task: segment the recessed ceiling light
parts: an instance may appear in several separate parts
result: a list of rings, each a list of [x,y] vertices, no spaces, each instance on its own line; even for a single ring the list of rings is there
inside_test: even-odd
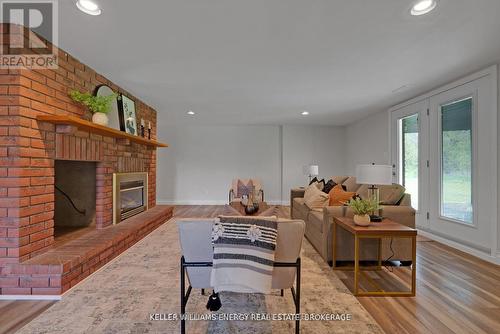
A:
[[[195,115],[195,112],[194,112],[190,110],[186,113],[189,115]]]
[[[303,111],[301,114],[301,115],[306,116],[310,114],[308,111]]]
[[[96,16],[101,14],[103,12],[102,11],[96,3],[90,0],[77,0],[76,5],[78,9],[87,14]]]
[[[430,12],[437,7],[437,0],[420,0],[415,3],[414,4],[410,12],[412,16],[418,16],[426,14]]]

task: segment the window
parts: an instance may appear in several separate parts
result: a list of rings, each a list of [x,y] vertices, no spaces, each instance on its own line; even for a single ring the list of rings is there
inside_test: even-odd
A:
[[[449,218],[470,224],[473,224],[472,183],[472,168],[473,154],[472,149],[473,145],[472,128],[473,102],[473,98],[467,98],[462,100],[454,102],[441,106],[441,201],[440,209],[442,217]]]

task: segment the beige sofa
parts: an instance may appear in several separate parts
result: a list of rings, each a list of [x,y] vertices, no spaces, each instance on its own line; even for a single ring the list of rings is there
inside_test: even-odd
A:
[[[344,206],[328,206],[321,209],[311,209],[305,205],[303,197],[306,189],[292,189],[290,201],[291,209],[291,218],[296,219],[303,219],[306,223],[306,237],[330,266],[332,262],[332,229],[333,217],[354,217],[351,209]],[[411,206],[411,200],[410,195],[405,193],[398,202],[391,205],[383,205],[388,200],[394,199],[394,192],[399,186],[380,186],[380,196],[381,206],[380,215],[410,227],[415,228],[415,211]],[[390,237],[382,240],[382,260],[398,260],[406,264],[411,263],[412,256],[411,251],[411,240],[398,238],[392,240],[392,246]],[[336,238],[337,261],[353,261],[354,255],[354,240],[353,235],[338,227]],[[342,176],[331,177],[335,183],[344,185],[347,191],[355,192],[363,198],[367,196],[369,186],[356,184],[356,177]],[[371,261],[377,259],[377,240],[361,240],[360,255],[360,260]]]

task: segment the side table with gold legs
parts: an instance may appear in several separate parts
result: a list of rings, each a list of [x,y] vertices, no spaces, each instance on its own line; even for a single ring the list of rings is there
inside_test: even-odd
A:
[[[379,223],[374,223],[369,226],[365,227],[355,225],[353,219],[342,217],[335,217],[333,225],[333,270],[350,270],[354,269],[354,283],[353,294],[356,296],[415,296],[416,290],[416,244],[417,230],[387,219]],[[412,254],[411,277],[411,291],[388,291],[380,289],[382,291],[359,291],[359,283],[361,270],[382,270],[381,247],[383,238],[408,238],[412,240]],[[336,264],[336,234],[338,226],[352,234],[354,238],[354,267],[338,267]],[[378,239],[377,267],[360,267],[360,239]],[[376,285],[375,281],[369,280],[374,285]]]

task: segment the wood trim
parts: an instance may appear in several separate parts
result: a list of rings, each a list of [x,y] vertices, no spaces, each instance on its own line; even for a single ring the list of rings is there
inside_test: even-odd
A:
[[[121,139],[127,139],[133,142],[152,147],[168,147],[168,145],[154,140],[151,140],[136,136],[114,129],[104,126],[93,123],[73,116],[61,115],[38,115],[36,120],[40,121],[47,122],[58,125],[63,125],[74,126],[81,130],[87,131],[93,133],[109,137]]]

